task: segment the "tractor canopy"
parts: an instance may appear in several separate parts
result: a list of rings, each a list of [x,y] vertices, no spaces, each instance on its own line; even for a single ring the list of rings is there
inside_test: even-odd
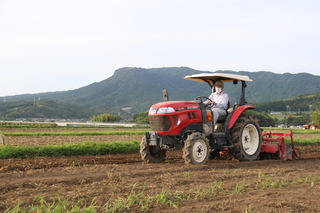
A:
[[[234,82],[235,85],[237,82],[238,81],[253,81],[248,76],[233,74],[215,73],[200,73],[202,74],[197,74],[185,76],[184,79],[196,81],[211,84],[209,85],[213,85],[216,81],[229,82]]]
[[[216,81],[229,82],[233,82],[233,84],[237,84],[239,80],[242,84],[241,95],[239,105],[241,106],[246,104],[247,102],[245,98],[245,94],[246,82],[249,82],[253,80],[248,77],[248,76],[234,74],[214,73],[200,73],[202,74],[197,74],[185,76],[184,79],[191,80],[199,82],[207,83],[212,88],[214,85]]]

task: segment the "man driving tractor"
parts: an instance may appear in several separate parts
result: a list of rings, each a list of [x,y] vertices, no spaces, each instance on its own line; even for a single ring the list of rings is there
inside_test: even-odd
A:
[[[223,91],[224,89],[224,83],[221,81],[217,81],[212,88],[212,93],[209,97],[210,100],[208,100],[204,103],[210,105],[213,112],[213,126],[215,126],[219,116],[226,115],[227,113],[226,111],[228,107],[229,98],[228,94]],[[212,101],[212,102],[210,101],[211,99]]]

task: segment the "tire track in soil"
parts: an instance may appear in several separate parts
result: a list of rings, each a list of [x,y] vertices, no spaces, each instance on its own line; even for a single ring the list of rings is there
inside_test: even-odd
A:
[[[139,153],[133,154],[124,154],[126,155],[119,154],[115,155],[93,156],[76,156],[68,157],[64,156],[58,157],[43,157],[32,159],[8,159],[0,160],[0,173],[11,171],[26,171],[34,169],[45,169],[57,167],[73,167],[87,165],[112,164],[122,164],[143,163],[143,162]],[[172,151],[168,151],[165,160],[166,163],[177,162],[184,164],[182,157],[182,150],[174,150]],[[306,159],[320,159],[320,155],[318,151],[315,147],[303,147],[305,151],[301,153],[301,160]],[[265,164],[272,164],[272,162],[278,162],[278,160],[263,160],[259,161],[241,162],[245,163],[251,166]],[[234,164],[232,160],[220,159],[210,160],[210,161],[222,163],[226,163],[228,167],[232,168]]]

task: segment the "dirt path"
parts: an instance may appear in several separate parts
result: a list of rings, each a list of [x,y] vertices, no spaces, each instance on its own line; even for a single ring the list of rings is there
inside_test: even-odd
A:
[[[62,198],[66,198],[73,204],[82,199],[89,204],[94,200],[99,212],[104,212],[108,205],[109,210],[117,204],[116,200],[128,203],[128,198],[133,196],[137,199],[150,201],[143,206],[137,202],[119,212],[215,212],[320,212],[320,206],[319,200],[320,194],[320,155],[317,147],[302,147],[302,159],[294,161],[270,160],[247,162],[238,162],[226,160],[211,160],[205,165],[185,165],[181,157],[181,151],[169,151],[165,163],[155,164],[146,164],[141,161],[139,154],[127,155],[46,158],[19,160],[0,160],[0,212],[17,205],[21,201],[29,205],[40,201],[34,197],[40,196],[47,202],[51,202],[57,199],[57,195]],[[163,203],[159,202],[161,195]]]

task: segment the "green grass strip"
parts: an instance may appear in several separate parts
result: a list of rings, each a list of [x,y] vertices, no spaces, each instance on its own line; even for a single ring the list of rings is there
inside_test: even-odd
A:
[[[314,130],[300,129],[294,129],[292,130],[293,134],[319,134],[320,137],[320,130]]]
[[[294,137],[294,144],[297,146],[319,146],[320,144],[320,138],[316,138],[306,139],[297,138],[295,139]],[[286,139],[286,143],[289,144],[290,144],[290,140],[288,139]]]
[[[36,132],[38,133],[32,132],[10,132],[6,133],[4,132],[0,133],[6,136],[77,136],[92,135],[90,136],[99,135],[144,135],[146,131],[98,131],[90,132],[86,131],[82,132],[68,131],[70,132]]]
[[[320,130],[316,130],[302,129],[292,129],[293,134],[319,134],[320,136]],[[289,133],[290,131],[290,129],[286,128],[273,128],[272,127],[271,132],[276,132]],[[267,132],[270,132],[269,127],[262,127],[263,130]]]
[[[20,158],[24,159],[26,158],[47,157],[70,156],[98,155],[121,154],[138,153],[140,149],[138,141],[133,141],[129,142],[86,142],[78,144],[55,145],[39,146],[13,146],[7,145],[0,147],[0,159],[15,158]]]

